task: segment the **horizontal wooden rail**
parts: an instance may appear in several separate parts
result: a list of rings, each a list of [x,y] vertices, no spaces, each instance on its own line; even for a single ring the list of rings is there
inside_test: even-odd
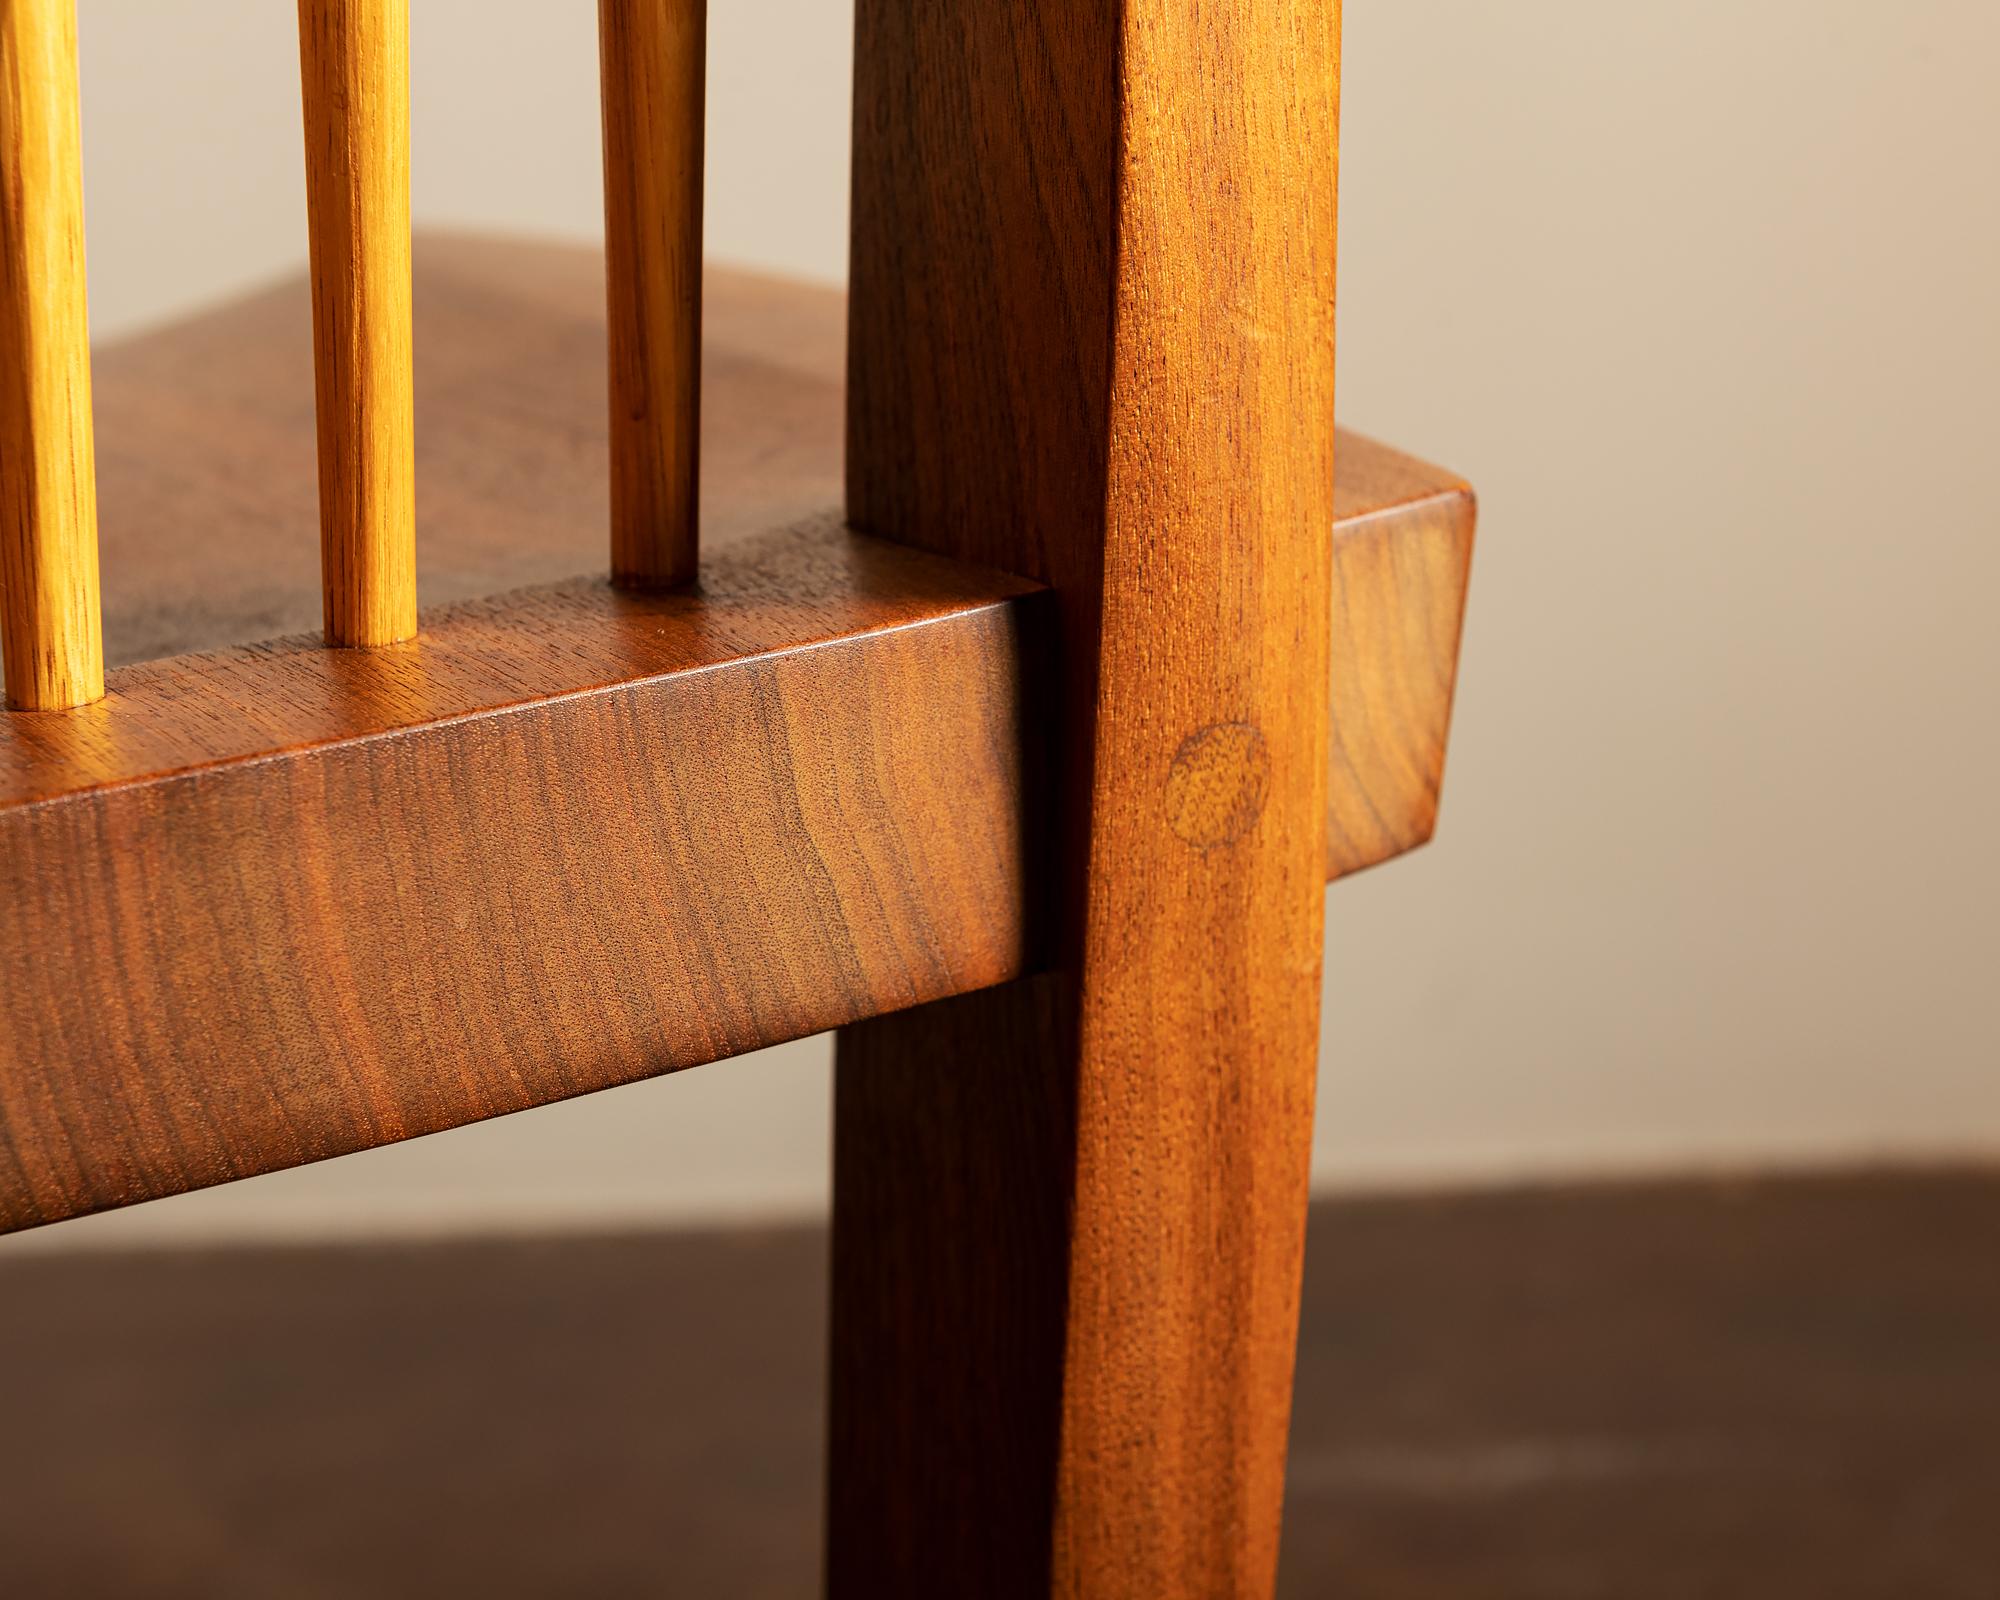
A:
[[[408,0],[299,0],[299,12],[316,365],[324,624],[329,645],[374,646],[406,641],[416,633],[412,279],[410,230]]]
[[[90,356],[88,342],[74,0],[8,0],[0,6],[0,640],[7,704],[18,709],[54,710],[90,702],[104,693]]]

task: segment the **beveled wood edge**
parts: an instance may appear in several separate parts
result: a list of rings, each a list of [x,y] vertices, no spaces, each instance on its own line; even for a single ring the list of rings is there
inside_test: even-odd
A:
[[[318,634],[295,635],[113,668],[104,700],[67,714],[0,716],[0,818],[21,807],[409,732],[671,674],[714,669],[841,639],[957,615],[1035,592],[1032,582],[943,560],[849,531],[831,514],[729,543],[708,559],[698,585],[681,591],[628,591],[589,576],[426,609],[419,637],[406,645],[368,650],[329,649]]]

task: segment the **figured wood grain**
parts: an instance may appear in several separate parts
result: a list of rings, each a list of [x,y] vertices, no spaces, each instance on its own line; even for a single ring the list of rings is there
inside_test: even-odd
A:
[[[1167,0],[1053,4],[860,0],[858,34],[847,506],[857,527],[1048,580],[1063,622],[1052,973],[1034,982],[849,1029],[838,1053],[828,1573],[842,1595],[1268,1596],[1274,1579],[1304,1224],[1316,1047],[1327,770],[1338,4],[1195,8]]]
[[[299,0],[299,12],[316,370],[324,631],[329,645],[382,646],[413,638],[417,626],[410,224],[408,0]]]
[[[1393,449],[1341,434],[1336,445],[1336,508],[1371,505],[1380,509],[1340,518],[1333,543],[1333,637],[1329,672],[1330,750],[1326,876],[1334,880],[1427,843],[1437,824],[1477,511],[1470,488]]]
[[[113,665],[317,629],[321,624],[310,289],[303,275],[176,324],[107,345],[96,351],[107,658]],[[427,235],[414,242],[419,602],[427,608],[602,571],[609,509],[605,270],[600,250],[499,237]],[[839,507],[844,296],[748,272],[711,271],[704,298],[709,392],[703,416],[703,542],[711,548]]]
[[[90,356],[88,337],[74,0],[8,0],[0,9],[0,650],[8,705],[23,709],[60,709],[90,702],[104,693]]]
[[[590,579],[431,612],[419,647],[393,652],[328,652],[309,637],[114,670],[106,700],[64,718],[0,718],[0,1231],[380,1144],[717,1058],[1000,980],[1028,967],[1026,705],[1020,684],[1034,623],[1032,586],[815,525],[743,541],[710,561],[701,595],[630,595]]]
[[[704,518],[713,571],[690,594],[624,597],[573,574],[599,568],[607,489],[602,261],[595,251],[488,239],[419,240],[416,286],[426,636],[414,651],[328,652],[303,637],[245,649],[234,641],[303,632],[318,622],[312,349],[303,280],[97,353],[108,634],[111,697],[64,718],[0,717],[0,862],[9,863],[0,951],[0,1143],[18,1164],[95,1174],[0,1206],[11,1227],[426,1131],[1036,970],[1051,958],[1046,759],[1057,731],[1044,597],[838,531],[844,302],[839,294],[739,273],[710,274]],[[1412,805],[1394,828],[1348,840],[1343,871],[1427,834],[1443,727],[1410,722],[1404,685],[1448,679],[1472,503],[1457,479],[1369,441],[1341,434],[1333,562],[1392,579],[1348,584],[1341,633],[1375,647],[1333,657],[1333,695],[1402,696],[1407,710],[1332,766],[1334,815]],[[833,875],[871,979],[807,1006],[795,996],[837,963],[818,869],[745,864],[758,832],[718,825],[732,773],[775,772],[769,742],[727,722],[760,698],[713,675],[802,675],[821,663],[797,778],[844,808],[826,833],[867,841],[868,872]],[[536,807],[493,822],[482,775],[446,758],[515,726],[536,731],[610,820],[558,831]],[[576,908],[568,874],[635,869],[676,875],[656,900],[685,918]],[[689,839],[669,865],[649,866],[663,842],[609,786],[690,784]],[[399,962],[364,966],[366,1033],[296,1031],[331,1005],[326,987],[373,938]],[[328,775],[337,772],[360,915],[326,901]],[[502,994],[551,1064],[531,1071],[495,1054]],[[612,1017],[579,1001],[587,953],[638,995]],[[643,763],[608,703],[669,707]],[[502,908],[460,924],[475,885],[523,884]],[[437,840],[449,860],[501,861],[462,883],[418,859]],[[66,947],[82,925],[95,957],[74,968],[21,953]],[[347,1071],[352,1050],[395,1065],[394,1092]],[[245,908],[233,838],[252,840],[260,899]],[[727,979],[681,975],[686,949],[717,951]],[[659,1054],[621,1019],[658,1005]],[[167,1001],[136,1019],[127,971]],[[1376,615],[1386,605],[1440,615],[1436,628]],[[587,847],[609,825],[632,860]],[[203,1135],[164,1132],[162,1106]],[[734,1009],[718,1024],[703,1009],[720,992]]]
[[[599,0],[608,317],[611,479],[611,558],[613,581],[627,587],[666,587],[693,580],[698,564],[698,477],[700,429],[706,0]]]

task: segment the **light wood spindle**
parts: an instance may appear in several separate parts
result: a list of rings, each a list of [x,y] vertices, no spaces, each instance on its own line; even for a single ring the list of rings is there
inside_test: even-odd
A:
[[[417,632],[409,168],[408,0],[299,0],[300,33],[313,291],[325,628],[330,645],[383,646],[409,639]]]
[[[0,634],[8,706],[50,711],[84,704],[104,694],[93,428],[86,297],[75,0],[0,0]]]
[[[698,477],[706,0],[599,0],[610,371],[611,532],[613,578],[620,586],[655,589],[693,581],[698,563]]]

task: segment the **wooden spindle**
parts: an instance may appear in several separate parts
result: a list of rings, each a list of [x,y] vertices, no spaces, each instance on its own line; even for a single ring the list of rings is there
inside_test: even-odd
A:
[[[330,645],[384,645],[413,638],[417,630],[410,232],[408,0],[299,0],[300,33],[313,293],[325,627]]]
[[[17,709],[63,709],[98,699],[104,691],[93,429],[87,315],[74,0],[0,0],[0,639],[7,703]]]
[[[610,376],[611,535],[613,580],[621,586],[658,589],[694,580],[698,562],[698,476],[706,0],[599,0]]]

